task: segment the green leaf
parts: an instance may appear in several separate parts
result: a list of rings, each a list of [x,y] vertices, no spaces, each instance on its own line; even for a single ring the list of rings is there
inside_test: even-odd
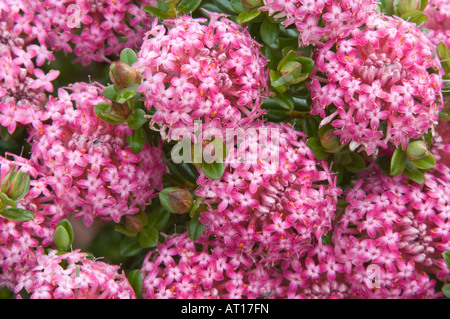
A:
[[[404,175],[411,179],[413,181],[419,184],[423,184],[425,182],[425,178],[423,172],[421,171],[416,167],[408,160],[406,163],[406,166],[404,171]]]
[[[10,220],[17,221],[25,221],[34,220],[34,214],[27,210],[19,208],[6,208],[0,211],[0,215]]]
[[[305,73],[310,74],[314,69],[314,60],[311,59],[311,58],[300,56],[301,57],[296,57],[296,59],[295,60],[301,63],[302,67],[302,72]]]
[[[420,26],[426,22],[427,22],[428,18],[428,16],[422,12],[420,11],[411,11],[401,15],[400,17],[406,21],[408,21],[414,23],[418,26]]]
[[[158,8],[150,6],[143,6],[143,10],[152,15],[160,19],[160,20],[164,20],[172,17],[172,15],[170,11],[164,11]]]
[[[61,226],[65,229],[69,236],[70,244],[72,244],[74,237],[74,233],[73,228],[71,224],[67,219],[64,219],[60,221],[57,226]]]
[[[348,165],[345,168],[351,172],[355,173],[365,169],[366,165],[363,156],[357,153],[353,152],[351,152],[350,155],[352,162]]]
[[[441,64],[446,74],[450,74],[450,49],[442,42],[440,42],[437,47],[437,51],[441,62]]]
[[[291,95],[284,93],[277,93],[275,97],[273,97],[273,100],[279,105],[285,109],[290,110],[294,109],[295,103],[293,98]]]
[[[280,61],[277,66],[277,70],[280,71],[286,63],[295,61],[297,57],[297,54],[295,50],[290,49]]]
[[[420,3],[419,10],[422,11],[425,9],[428,4],[428,0],[421,0]]]
[[[149,225],[160,231],[161,230],[162,230],[169,220],[170,218],[170,213],[163,207],[162,206],[158,206],[150,212],[148,220],[148,225]]]
[[[322,146],[319,138],[317,137],[310,137],[307,142],[307,146],[312,150],[314,154],[317,159],[323,159],[327,158],[327,154],[325,150]]]
[[[270,74],[269,72],[271,84],[278,92],[283,93],[287,91],[287,85],[286,81],[280,72],[275,70],[270,70]]]
[[[144,130],[141,126],[141,128],[134,130],[133,134],[131,136],[127,136],[127,140],[128,144],[133,152],[136,153],[136,154],[140,152],[145,145],[146,141],[146,135]]]
[[[154,247],[158,244],[159,237],[159,233],[157,229],[150,225],[145,228],[139,233],[139,244],[143,247],[145,248]]]
[[[121,224],[115,224],[115,231],[119,232],[128,237],[135,237],[137,236],[137,232],[132,230]]]
[[[137,61],[137,56],[133,49],[127,48],[126,48],[122,50],[120,54],[120,61],[121,61],[131,66]]]
[[[133,237],[131,238],[126,238],[120,243],[119,247],[119,251],[122,256],[127,257],[133,256],[140,252],[141,251],[143,247],[140,245],[138,237]]]
[[[242,25],[244,25],[246,24],[260,15],[261,11],[258,10],[258,9],[255,9],[251,10],[242,12],[237,16],[236,21],[238,23]]]
[[[190,239],[194,241],[198,239],[202,234],[206,226],[202,224],[199,219],[200,215],[200,213],[198,212],[194,214],[194,215],[191,219],[188,224],[188,235]]]
[[[279,29],[280,27],[278,23],[274,23],[267,19],[261,24],[260,33],[261,37],[264,42],[269,45],[273,43],[277,40],[279,33]]]
[[[238,13],[244,12],[248,9],[243,5],[241,0],[231,0],[230,3],[232,8]]]
[[[172,208],[168,195],[170,192],[181,189],[177,187],[168,187],[159,192],[159,199],[161,204],[165,209],[171,213],[176,213],[174,209]]]
[[[387,156],[381,156],[376,159],[376,164],[385,175],[388,176],[390,175],[390,158]]]
[[[181,0],[177,5],[176,10],[178,15],[186,14],[190,14],[197,9],[200,5],[202,1],[203,0]]]
[[[450,251],[444,251],[446,252],[442,252],[444,253],[442,254],[448,268],[450,268]]]
[[[126,275],[126,276],[135,293],[137,299],[138,298],[139,300],[142,291],[143,283],[143,276],[140,270],[141,269],[135,269],[131,271]]]
[[[399,147],[395,150],[391,159],[390,166],[390,175],[393,176],[397,176],[403,173],[404,170],[406,165],[407,158],[406,153],[403,149]]]
[[[94,108],[94,110],[98,117],[107,122],[111,124],[119,124],[124,122],[125,120],[123,116],[119,114],[115,113],[112,113],[111,103],[106,102],[102,102],[97,104]]]
[[[65,228],[61,225],[60,225],[58,226],[57,226],[54,232],[53,238],[55,246],[57,250],[65,252],[69,250],[71,244],[70,237],[68,233]]]
[[[136,84],[135,84],[128,87],[120,89],[119,93],[118,91],[118,96],[116,99],[116,101],[120,104],[124,103],[134,97],[137,92],[138,85]]]
[[[116,99],[117,95],[117,93],[113,85],[106,86],[102,93],[104,97],[112,101]]]
[[[430,169],[434,167],[435,167],[436,163],[434,156],[430,153],[427,157],[422,159],[410,161],[415,166],[420,169]]]
[[[127,122],[130,129],[135,130],[139,129],[147,120],[146,116],[145,118],[146,112],[142,109],[133,109],[128,117]]]
[[[450,284],[445,284],[442,289],[442,291],[447,298],[450,298]]]
[[[275,109],[270,109],[266,110],[265,118],[272,122],[283,122],[289,119],[290,117],[289,111],[288,111],[284,109],[279,110]]]
[[[218,180],[222,177],[225,170],[225,166],[223,162],[214,162],[210,163],[203,163],[201,169],[201,170],[204,174],[204,175],[210,179]]]

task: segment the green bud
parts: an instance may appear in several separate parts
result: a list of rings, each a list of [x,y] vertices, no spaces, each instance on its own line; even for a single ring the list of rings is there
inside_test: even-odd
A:
[[[178,214],[183,214],[189,212],[190,212],[191,209],[193,204],[193,200],[192,195],[188,190],[182,189],[177,189],[179,190],[174,190],[170,192],[169,191],[168,198],[171,206],[174,212]]]
[[[116,86],[120,88],[126,88],[138,82],[138,75],[136,71],[130,66],[124,62],[120,61],[111,63],[109,75],[111,80],[114,84]]]
[[[26,195],[29,189],[30,185],[30,178],[28,174],[18,170],[13,166],[5,176],[1,183],[1,191],[11,199],[14,201],[20,200],[22,198]]]
[[[418,141],[414,141],[410,142],[407,148],[406,153],[407,156],[411,161],[423,159],[429,156],[429,154],[428,147],[426,142],[422,140],[416,140]]]
[[[64,251],[64,252],[69,250],[71,243],[70,235],[69,234],[66,229],[63,225],[58,225],[60,226],[57,226],[54,232],[54,237],[53,235],[55,247],[60,251]]]
[[[321,137],[320,138],[321,145],[322,145],[327,152],[334,153],[338,152],[345,146],[340,143],[339,137],[334,134],[334,130],[332,129],[328,129],[330,130],[325,131]]]

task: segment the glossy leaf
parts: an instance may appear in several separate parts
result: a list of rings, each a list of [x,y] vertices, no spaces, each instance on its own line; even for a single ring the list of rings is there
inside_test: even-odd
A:
[[[145,145],[146,141],[146,135],[144,130],[142,127],[134,131],[131,136],[127,136],[127,140],[128,144],[133,152],[135,153],[139,153]]]
[[[190,239],[195,241],[196,240],[201,236],[206,226],[202,224],[199,219],[200,217],[200,213],[196,212],[194,215],[191,219],[188,224],[188,235]]]
[[[357,153],[353,152],[350,153],[351,160],[352,160],[350,164],[345,167],[348,170],[355,173],[365,169],[366,165],[363,156]]]
[[[57,250],[65,252],[69,250],[71,244],[70,237],[68,233],[65,228],[61,225],[60,225],[56,227],[56,228],[53,235],[54,244]]]
[[[445,262],[446,262],[447,267],[450,268],[450,251],[445,251],[444,253],[443,251],[443,255],[442,253]]]
[[[135,293],[136,298],[140,298],[141,292],[142,292],[143,282],[143,276],[140,270],[141,269],[135,269],[131,271],[126,275],[128,281],[133,289]]]
[[[390,175],[392,176],[396,176],[400,175],[404,171],[406,164],[407,157],[406,155],[406,151],[400,148],[397,148],[394,152],[392,158],[391,157],[390,170]]]
[[[198,8],[202,1],[203,0],[182,0],[177,4],[176,9],[178,15],[186,14],[190,14]]]
[[[159,192],[159,199],[162,206],[168,211],[172,213],[176,213],[172,206],[168,196],[170,192],[181,189],[177,187],[168,187]]]
[[[260,33],[261,37],[264,42],[269,45],[273,43],[277,40],[279,33],[279,29],[280,27],[278,23],[274,23],[272,22],[268,19],[267,19],[261,24]]]
[[[146,116],[145,118],[146,113],[143,109],[137,108],[139,109],[133,109],[127,119],[127,122],[130,129],[135,130],[139,129],[147,120]]]
[[[158,8],[150,6],[143,6],[143,10],[155,17],[159,18],[160,20],[164,20],[172,17],[172,13],[171,15],[170,11],[164,11]]]
[[[161,206],[157,206],[156,208],[152,210],[149,214],[148,221],[148,225],[150,225],[156,229],[160,231],[161,230],[165,227],[168,222],[170,218],[170,212],[168,212],[165,208]]]
[[[140,245],[138,237],[134,237],[132,238],[126,238],[120,243],[119,247],[119,251],[122,256],[127,257],[133,256],[140,252],[141,251],[143,247]]]
[[[314,154],[317,159],[323,159],[327,158],[327,154],[325,150],[321,144],[320,139],[317,137],[310,137],[307,142],[307,146],[312,150]]]
[[[102,94],[104,97],[110,100],[115,100],[117,96],[117,93],[113,85],[108,85],[110,86],[105,87]]]
[[[125,119],[122,115],[115,113],[112,112],[111,103],[106,102],[102,102],[97,104],[94,108],[94,110],[98,117],[107,122],[111,124],[118,124],[122,123],[126,120]]]
[[[442,289],[442,291],[447,298],[450,298],[450,284],[445,284]]]
[[[6,208],[0,211],[0,215],[1,215],[7,219],[15,221],[27,221],[34,220],[34,214],[27,210],[19,208]]]
[[[242,12],[237,16],[236,21],[238,23],[244,25],[253,20],[261,14],[261,10],[260,12],[258,9],[255,9],[251,10]]]
[[[157,229],[152,226],[148,225],[147,227],[142,230],[139,234],[139,244],[143,247],[145,248],[154,247],[158,244],[159,237],[159,233]]]
[[[120,61],[124,62],[130,66],[132,66],[137,60],[137,56],[133,49],[127,48],[126,48],[122,50],[120,54]]]
[[[420,169],[430,169],[434,167],[435,167],[436,163],[434,156],[430,153],[427,157],[422,159],[410,161],[416,167]]]
[[[404,175],[411,179],[413,181],[419,184],[423,184],[425,182],[425,178],[423,172],[421,171],[416,167],[409,161],[407,161],[405,169],[403,173],[404,173]]]
[[[70,222],[66,219],[64,219],[58,223],[58,227],[59,226],[65,227],[64,228],[69,236],[70,243],[72,244],[74,237],[74,233],[73,228]]]

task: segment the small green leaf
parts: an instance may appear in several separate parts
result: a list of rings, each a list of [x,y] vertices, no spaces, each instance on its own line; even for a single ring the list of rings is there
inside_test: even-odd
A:
[[[159,233],[157,229],[150,225],[145,228],[139,233],[139,244],[143,247],[145,248],[154,247],[158,244],[159,237]]]
[[[450,49],[442,42],[440,42],[437,47],[437,51],[443,68],[446,74],[450,74]]]
[[[278,38],[280,25],[278,23],[274,23],[267,19],[261,24],[260,33],[261,37],[264,42],[269,45],[275,42]]]
[[[290,110],[294,109],[295,103],[293,97],[290,95],[289,94],[277,93],[275,97],[273,97],[273,100],[279,105],[285,109]]]
[[[145,118],[146,113],[143,109],[137,108],[139,109],[133,109],[128,117],[127,122],[130,129],[135,130],[139,129],[147,120],[146,116]]]
[[[168,211],[172,213],[176,213],[174,209],[172,207],[169,198],[168,194],[173,191],[181,189],[177,187],[168,187],[159,192],[159,199],[162,206]]]
[[[257,9],[255,9],[251,10],[242,12],[237,16],[236,21],[238,23],[242,25],[244,25],[251,21],[260,15],[261,13],[262,12]]]
[[[164,207],[160,206],[158,206],[149,213],[148,224],[149,225],[160,231],[161,230],[162,230],[169,220],[170,218],[170,212],[167,211]]]
[[[191,219],[188,224],[188,235],[190,239],[194,241],[198,239],[202,234],[206,226],[202,224],[199,219],[200,217],[200,213],[198,212],[194,214],[194,215]]]
[[[137,56],[133,49],[127,48],[126,48],[122,50],[120,54],[120,61],[124,62],[130,66],[132,66],[137,60]]]
[[[244,12],[248,9],[243,5],[241,0],[231,0],[230,3],[232,8],[238,13]]]
[[[127,274],[126,277],[134,291],[137,299],[139,299],[142,291],[143,283],[143,276],[140,270],[141,269],[134,269]]]
[[[410,161],[415,166],[420,169],[430,169],[434,167],[435,167],[436,163],[434,156],[430,153],[427,157],[422,159]]]
[[[118,96],[116,99],[116,101],[120,104],[124,103],[134,97],[137,92],[138,85],[136,84],[135,84],[128,87],[120,89],[119,93],[118,91]]]
[[[130,237],[126,238],[120,243],[119,247],[119,251],[122,256],[127,257],[133,256],[140,252],[141,251],[143,247],[140,245],[138,237],[136,237],[128,238]]]
[[[107,122],[111,124],[119,124],[124,122],[125,120],[123,116],[119,114],[115,113],[112,112],[111,103],[106,102],[102,102],[97,104],[94,108],[94,110],[98,117]]]
[[[144,130],[141,126],[141,128],[134,130],[133,134],[131,136],[127,136],[127,140],[128,144],[133,152],[136,153],[136,154],[140,152],[145,145],[146,141],[146,135]]]
[[[164,20],[172,17],[172,13],[171,15],[170,11],[164,11],[158,8],[150,6],[143,6],[143,10],[155,17],[159,18],[160,20]]]
[[[406,163],[407,159],[406,152],[400,147],[395,150],[391,159],[390,168],[390,175],[393,176],[397,176],[403,173]]]
[[[312,150],[314,154],[317,159],[323,159],[327,158],[327,154],[325,150],[321,144],[320,139],[317,137],[310,137],[307,142],[307,146]]]
[[[314,69],[314,60],[311,59],[311,58],[300,56],[301,57],[296,57],[296,59],[294,59],[302,64],[302,72],[305,73],[310,74]]]
[[[365,169],[366,165],[363,156],[357,153],[353,152],[351,152],[350,155],[352,162],[348,165],[345,168],[351,172],[353,172],[355,173]]]
[[[73,228],[71,224],[67,219],[64,219],[60,221],[57,226],[61,226],[65,229],[69,236],[70,244],[72,244],[74,237],[74,233]]]
[[[275,88],[278,92],[283,93],[287,91],[287,84],[285,79],[279,71],[274,70],[270,70],[270,74],[269,72],[271,84],[273,88]]]
[[[7,208],[0,211],[0,215],[10,220],[17,221],[25,221],[34,220],[34,214],[24,209],[18,208]]]
[[[178,15],[186,14],[190,14],[197,9],[200,5],[202,1],[203,0],[182,0],[177,4],[176,9]]]
[[[408,160],[407,162],[406,160],[406,166],[404,171],[404,175],[411,179],[413,181],[419,184],[423,184],[425,182],[425,178],[423,172],[421,171],[416,167]]]
[[[115,227],[115,231],[119,232],[128,237],[135,237],[137,236],[137,232],[130,229],[121,224],[116,224]]]
[[[442,291],[447,298],[450,298],[450,284],[445,284],[442,289]]]
[[[203,163],[201,169],[201,170],[204,174],[204,175],[210,179],[218,180],[222,177],[225,170],[225,166],[223,162],[214,162],[210,163]]]
[[[117,95],[117,93],[113,85],[108,85],[110,86],[105,87],[102,94],[106,98],[113,101],[114,100],[116,99]]]
[[[53,237],[55,246],[57,250],[65,252],[69,250],[71,244],[70,237],[68,233],[65,228],[61,225],[58,225],[55,230]]]
[[[400,17],[406,21],[408,21],[414,23],[418,26],[420,26],[426,22],[427,22],[428,18],[428,16],[422,12],[420,11],[411,11],[401,15]]]
[[[443,257],[445,261],[448,268],[450,268],[450,251],[446,251],[444,252],[443,253]]]

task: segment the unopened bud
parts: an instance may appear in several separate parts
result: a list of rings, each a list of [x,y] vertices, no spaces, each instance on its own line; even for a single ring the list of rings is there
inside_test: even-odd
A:
[[[15,201],[19,200],[24,197],[27,193],[29,189],[30,185],[30,178],[28,174],[18,170],[13,166],[5,176],[1,183],[1,192],[8,196],[8,198]]]
[[[113,101],[111,103],[111,107],[115,113],[120,115],[125,119],[127,119],[131,112],[131,110],[129,106],[125,103],[120,103]]]
[[[169,191],[168,198],[171,206],[174,212],[179,214],[183,214],[189,212],[191,209],[193,204],[193,200],[192,195],[188,190],[182,189],[177,189],[179,190],[174,190],[170,192]]]
[[[338,152],[345,146],[340,143],[339,137],[334,134],[334,130],[332,129],[328,129],[330,130],[325,131],[321,137],[320,138],[320,142],[327,152],[334,153]]]
[[[71,243],[70,236],[66,229],[62,225],[58,225],[55,230],[54,232],[54,236],[53,236],[55,247],[60,251],[64,251],[64,252],[69,250]]]
[[[410,142],[407,148],[406,153],[407,156],[411,161],[423,159],[429,156],[429,154],[428,147],[426,142],[422,140],[416,140],[418,141],[414,141]]]
[[[111,63],[109,75],[113,84],[120,88],[126,88],[136,83],[138,79],[138,75],[136,71],[130,66],[124,62],[120,61]]]

